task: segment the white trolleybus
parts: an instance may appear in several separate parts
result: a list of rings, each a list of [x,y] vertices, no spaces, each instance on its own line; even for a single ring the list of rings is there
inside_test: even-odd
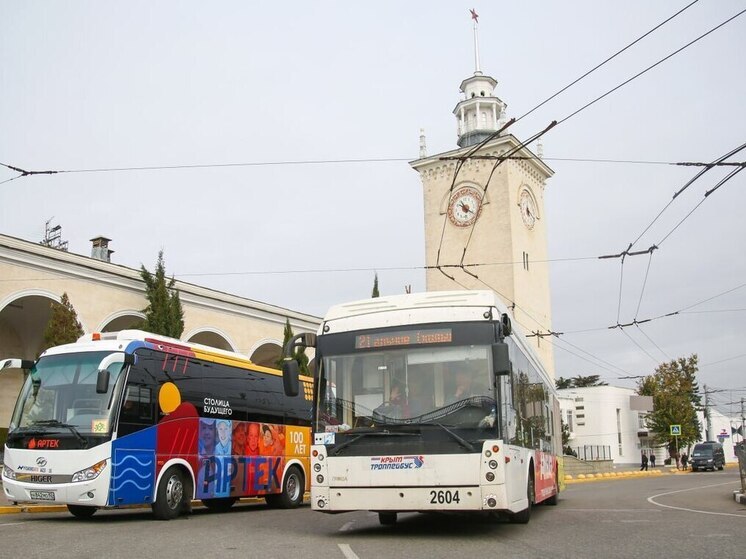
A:
[[[89,517],[99,508],[151,505],[156,518],[169,519],[188,511],[192,499],[199,499],[211,510],[225,510],[241,497],[264,497],[270,506],[293,507],[301,504],[308,481],[312,378],[301,377],[307,389],[293,397],[285,396],[281,371],[256,365],[242,355],[134,330],[88,335],[76,342],[46,350],[36,362],[16,359],[0,360],[0,369],[23,368],[28,374],[15,406],[4,450],[3,490],[8,501],[63,504],[77,517]]]
[[[381,524],[395,524],[398,512],[418,511],[487,512],[524,524],[529,520],[532,506],[538,503],[556,504],[559,492],[558,457],[561,446],[559,406],[552,381],[525,340],[512,329],[507,309],[492,291],[427,292],[370,299],[331,307],[317,334],[298,334],[285,345],[286,357],[298,346],[316,347],[317,366],[311,452],[311,509],[331,513],[360,510],[378,511]],[[298,391],[298,371],[296,362],[286,359],[283,369],[286,393],[293,395]]]

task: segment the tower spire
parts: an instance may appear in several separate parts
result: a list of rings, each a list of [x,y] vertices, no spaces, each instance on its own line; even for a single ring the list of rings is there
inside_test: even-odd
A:
[[[463,94],[463,98],[457,105],[453,112],[457,119],[458,146],[463,148],[477,144],[497,131],[501,120],[504,119],[504,113],[506,106],[494,93],[497,82],[493,77],[482,73],[480,65],[478,31],[478,15],[474,9],[470,9],[471,19],[473,20],[474,56],[475,71],[471,76],[462,81],[460,90]]]
[[[475,65],[475,75],[481,74],[480,61],[479,52],[478,29],[478,15],[474,9],[470,9],[471,15],[473,22],[474,47]]]

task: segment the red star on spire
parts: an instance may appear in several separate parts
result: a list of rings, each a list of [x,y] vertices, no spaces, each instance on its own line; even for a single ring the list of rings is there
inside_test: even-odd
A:
[[[471,14],[471,18],[477,23],[478,23],[478,17],[479,17],[475,10],[476,9],[470,9]]]

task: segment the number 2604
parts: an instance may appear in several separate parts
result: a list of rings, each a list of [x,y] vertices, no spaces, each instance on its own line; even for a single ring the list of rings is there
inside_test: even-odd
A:
[[[445,504],[460,503],[459,491],[441,490],[437,491],[433,490],[430,493],[430,504]]]

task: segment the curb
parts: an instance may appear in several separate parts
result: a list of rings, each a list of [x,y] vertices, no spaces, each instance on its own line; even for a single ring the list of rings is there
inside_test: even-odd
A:
[[[7,514],[34,513],[43,513],[68,512],[67,505],[40,505],[27,503],[25,504],[0,506],[0,515]],[[150,505],[130,505],[132,506],[113,507],[105,510],[150,510]],[[263,497],[248,497],[246,498],[240,498],[237,503],[244,504],[256,504],[265,502]],[[192,508],[206,508],[200,500],[193,500],[191,504]],[[303,504],[310,504],[310,496],[307,492],[304,497]]]
[[[625,479],[654,476],[667,474],[676,475],[680,475],[694,473],[691,469],[684,470],[680,470],[672,466],[664,466],[659,469],[642,471],[638,470],[632,470],[620,472],[612,472],[584,474],[578,474],[577,476],[565,475],[564,482],[567,484],[572,484],[614,479]],[[738,468],[738,463],[725,463],[725,469]],[[744,497],[744,504],[746,504],[746,497]]]

